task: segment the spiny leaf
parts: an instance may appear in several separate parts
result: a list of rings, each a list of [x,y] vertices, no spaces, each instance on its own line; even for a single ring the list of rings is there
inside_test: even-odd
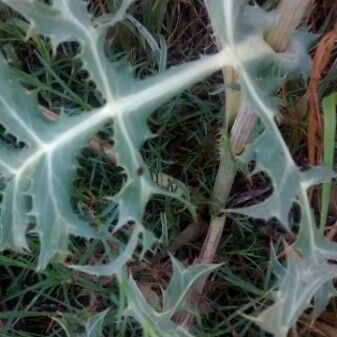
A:
[[[291,161],[289,161],[273,131],[268,129],[263,132],[256,140],[247,146],[245,151],[240,160],[249,161],[254,161],[255,165],[253,174],[264,172],[271,179],[273,190],[272,195],[265,200],[253,206],[237,209],[232,211],[268,221],[272,218],[276,218],[287,230],[291,230],[289,222],[291,209],[294,203],[300,204],[300,199],[303,191],[314,185],[329,181],[335,177],[335,173],[325,167],[316,167],[303,171]]]
[[[71,206],[70,200],[72,181],[76,164],[75,155],[91,136],[95,134],[103,124],[102,110],[93,122],[93,117],[86,114],[75,116],[61,115],[57,123],[51,123],[44,118],[39,111],[34,96],[25,92],[11,76],[5,61],[1,57],[0,68],[2,87],[1,97],[2,107],[1,124],[11,133],[18,137],[26,146],[22,149],[13,148],[7,144],[1,144],[2,165],[6,168],[4,175],[6,180],[1,207],[1,249],[11,248],[21,251],[28,248],[25,236],[29,222],[33,218],[36,224],[34,231],[38,232],[41,242],[39,265],[42,269],[53,256],[66,254],[68,233],[90,238],[98,236],[94,230],[83,220],[76,215]]]
[[[173,269],[173,273],[169,283],[166,289],[163,293],[163,311],[169,311],[174,313],[177,309],[182,303],[188,292],[196,281],[204,276],[206,276],[220,266],[216,265],[207,265],[197,264],[186,268],[177,260],[171,255],[171,260]]]
[[[169,313],[160,313],[154,310],[148,303],[132,278],[130,278],[129,285],[127,293],[128,301],[128,307],[124,314],[127,316],[131,316],[135,318],[141,325],[143,329],[145,336],[154,337],[192,337],[191,334],[180,327],[176,327],[171,320]]]
[[[103,326],[104,320],[106,316],[109,311],[109,309],[106,310],[94,315],[86,321],[85,321],[72,315],[65,315],[61,318],[52,318],[61,325],[68,337],[101,337],[103,332]]]
[[[113,122],[114,133],[111,137],[114,144],[114,152],[119,163],[128,179],[119,193],[111,198],[113,205],[118,205],[118,222],[114,229],[114,233],[127,223],[133,222],[130,239],[125,248],[114,261],[105,265],[91,266],[74,266],[75,269],[98,275],[108,275],[121,272],[122,268],[131,257],[142,237],[144,251],[150,248],[156,238],[142,226],[143,215],[146,203],[153,194],[161,194],[183,200],[174,194],[159,188],[152,180],[139,150],[148,138],[153,137],[147,125],[147,120],[151,113],[162,104],[186,88],[229,63],[233,60],[221,52],[215,55],[173,68],[144,80],[134,80],[132,68],[124,62],[110,62],[104,52],[104,42],[109,23],[115,23],[122,18],[130,1],[123,4],[116,17],[112,16],[106,20],[93,22],[83,1],[60,0],[48,5],[36,0],[4,0],[3,2],[20,12],[31,24],[32,31],[41,33],[51,38],[55,50],[59,43],[67,41],[78,41],[81,48],[79,56],[106,101],[102,107],[76,116],[62,114],[54,124],[45,120],[38,111],[37,102],[31,93],[27,94],[13,78],[4,61],[0,64],[0,71],[3,90],[0,95],[1,111],[0,123],[20,141],[24,143],[24,147],[20,149],[11,147],[7,144],[1,144],[0,151],[1,156],[0,167],[6,181],[6,185],[3,194],[1,217],[1,249],[10,248],[19,251],[27,250],[26,232],[29,226],[34,225],[33,230],[38,234],[41,245],[38,268],[45,268],[49,261],[54,258],[64,259],[67,254],[67,244],[70,234],[87,238],[99,238],[98,230],[90,226],[90,220],[80,218],[72,208],[70,201],[73,181],[77,165],[76,156],[87,143],[88,139],[93,136],[105,125]]]
[[[316,294],[321,295],[321,291],[325,291],[323,298],[319,295],[316,299],[320,305],[316,307],[316,316],[322,309],[322,304],[326,305],[332,294],[330,290],[327,293],[327,286],[329,290],[332,283],[328,282],[337,275],[337,267],[326,263],[324,257],[315,263],[299,256],[293,251],[288,258],[286,272],[284,276],[277,292],[275,292],[274,299],[275,303],[256,318],[251,318],[265,330],[274,334],[275,337],[286,337],[290,328],[294,325],[302,313],[310,306],[310,302]]]
[[[152,337],[168,337],[172,336],[179,337],[192,337],[192,335],[181,327],[175,326],[171,319],[180,307],[188,292],[199,279],[207,275],[218,267],[217,265],[195,265],[185,268],[171,255],[171,260],[173,268],[173,275],[165,291],[163,291],[163,307],[161,313],[153,309],[145,299],[137,286],[134,280],[130,278],[129,286],[127,291],[128,305],[125,315],[132,316],[142,325],[145,335]]]
[[[294,36],[286,53],[278,54],[264,41],[264,32],[273,18],[260,8],[247,6],[247,1],[235,0],[206,0],[207,6],[222,49],[219,53],[172,69],[144,80],[135,80],[129,67],[122,62],[110,63],[104,52],[104,40],[108,25],[122,19],[130,1],[124,2],[117,16],[93,21],[83,1],[57,0],[50,6],[35,0],[1,0],[19,12],[31,23],[32,30],[50,37],[55,50],[60,43],[67,41],[78,41],[82,50],[79,56],[106,101],[103,106],[88,113],[72,116],[62,114],[54,124],[44,120],[38,112],[36,101],[32,94],[27,94],[12,77],[4,61],[0,66],[2,90],[0,97],[0,123],[23,144],[23,148],[2,142],[0,149],[0,168],[5,181],[1,211],[1,249],[9,248],[20,251],[27,249],[26,231],[32,223],[41,243],[39,267],[43,269],[52,258],[66,256],[67,242],[70,234],[89,238],[98,237],[98,232],[72,210],[70,200],[71,190],[76,164],[76,156],[89,139],[104,125],[113,121],[114,133],[112,138],[118,163],[124,169],[127,180],[121,191],[111,201],[119,206],[119,216],[115,231],[131,221],[133,225],[129,242],[117,258],[106,265],[92,266],[72,266],[76,269],[98,275],[121,274],[124,265],[131,257],[142,236],[144,248],[149,248],[155,237],[141,225],[146,203],[153,194],[173,195],[158,188],[153,182],[139,151],[144,142],[153,136],[147,126],[147,119],[156,108],[197,81],[226,66],[233,66],[240,75],[242,87],[247,100],[259,117],[264,127],[263,133],[256,141],[254,150],[247,148],[245,160],[255,160],[257,170],[269,174],[273,182],[273,194],[265,203],[246,213],[266,219],[275,214],[288,229],[288,215],[294,200],[301,206],[301,226],[293,251],[283,271],[279,273],[279,291],[274,299],[274,304],[256,319],[260,325],[277,336],[284,337],[303,311],[310,306],[310,300],[318,293],[319,310],[329,297],[321,298],[319,293],[337,274],[334,266],[328,263],[328,259],[337,259],[334,245],[324,240],[316,228],[306,193],[309,185],[318,182],[322,171],[302,172],[293,161],[274,119],[278,110],[270,103],[270,84],[265,88],[262,83],[270,83],[269,72],[274,79],[293,71],[304,72],[299,65],[307,63],[308,58],[298,38]],[[171,320],[176,304],[167,299],[175,285],[180,289],[175,301],[182,301],[193,279],[203,275],[207,269],[194,269],[191,273],[183,271],[177,262],[176,271],[165,295],[165,311],[158,313],[149,306],[131,278],[127,294],[129,307],[127,313],[135,317],[142,325],[145,332],[151,336],[191,336],[185,330],[175,327]],[[285,291],[292,287],[291,296]],[[268,324],[275,319],[277,324]]]
[[[106,99],[112,99],[114,94],[118,94],[118,83],[115,78],[115,73],[104,53],[104,42],[106,31],[105,27],[94,27],[94,23],[87,10],[87,1],[77,1],[61,0],[53,1],[52,6],[44,4],[37,0],[3,0],[2,2],[10,6],[21,13],[25,18],[29,20],[31,27],[31,32],[42,34],[50,38],[54,52],[60,43],[70,41],[78,41],[81,45],[81,52],[80,56],[85,68],[89,70],[93,80]],[[119,12],[115,18],[120,20],[124,18]],[[127,8],[124,4],[124,14]],[[128,6],[131,3],[127,2]]]

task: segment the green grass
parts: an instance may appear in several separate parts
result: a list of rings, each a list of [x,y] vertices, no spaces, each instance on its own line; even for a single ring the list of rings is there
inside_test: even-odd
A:
[[[322,103],[322,107],[324,120],[324,139],[323,146],[324,150],[323,161],[326,166],[333,169],[334,163],[334,154],[336,134],[336,115],[337,97],[337,93],[333,93],[323,99]],[[323,184],[322,191],[321,211],[320,224],[320,230],[324,231],[325,225],[327,219],[331,193],[332,185],[331,183]]]
[[[31,254],[22,256],[7,252],[0,256],[0,336],[12,337],[65,336],[64,332],[52,317],[60,319],[62,312],[75,330],[80,329],[82,320],[108,307],[112,308],[106,320],[105,337],[141,336],[140,328],[133,320],[121,318],[121,313],[125,306],[123,287],[118,285],[114,278],[96,278],[74,272],[55,262],[40,274],[34,271],[38,250],[38,239],[31,235],[30,240]],[[143,145],[142,153],[154,177],[163,172],[182,182],[180,186],[188,198],[197,206],[200,218],[206,223],[210,221],[209,210],[212,188],[219,163],[218,137],[223,121],[223,95],[221,91],[222,75],[218,73],[208,80],[195,86],[154,113],[149,122],[152,129],[161,135]],[[252,313],[267,304],[274,283],[269,262],[270,243],[273,242],[281,248],[281,241],[287,236],[271,223],[266,224],[246,218],[235,217],[228,220],[215,262],[224,263],[210,279],[201,313],[193,332],[199,337],[241,336],[267,336],[241,315]],[[131,13],[133,18],[112,31],[109,52],[115,57],[111,50],[126,58],[136,66],[138,76],[144,77],[165,67],[196,58],[201,54],[215,49],[205,10],[199,1],[146,0],[135,5]],[[78,46],[72,43],[63,44],[54,56],[48,40],[35,36],[26,40],[27,23],[3,6],[1,6],[0,45],[3,52],[10,60],[16,75],[27,88],[37,90],[41,105],[59,114],[62,106],[68,114],[102,105],[101,96],[90,81],[77,58]],[[154,291],[159,292],[166,282],[170,271],[167,263],[169,245],[192,221],[189,211],[176,201],[156,197],[148,204],[144,222],[158,237],[164,236],[164,244],[151,254],[146,255],[143,264],[136,260],[130,267],[138,278],[153,285]],[[89,155],[85,149],[79,160],[81,165],[73,194],[74,205],[79,211],[90,210],[97,226],[109,231],[109,220],[116,210],[108,207],[107,196],[117,193],[124,180],[119,168],[112,165],[103,154]],[[242,174],[236,179],[230,198],[231,204],[255,202],[260,196],[252,192],[268,189],[268,180],[258,179],[252,183]],[[112,246],[114,242],[86,242],[74,238],[70,247],[75,260],[84,263],[104,260],[104,244]],[[284,125],[284,135],[296,159],[304,165],[302,153],[305,146],[305,135],[291,124]],[[175,256],[190,263],[198,256],[206,231],[202,230],[200,236],[178,249]],[[303,93],[303,84],[294,79],[288,85],[290,89],[282,97],[291,113]],[[333,166],[332,156],[335,150],[334,131],[331,127],[324,132],[325,162]],[[322,95],[336,90],[337,72],[331,71],[322,84]],[[321,216],[326,218],[329,200],[326,186],[321,205],[327,211]],[[114,11],[117,7],[117,0],[106,0],[104,9]],[[333,124],[332,110],[323,115],[328,126]],[[97,0],[90,10],[98,15],[101,10]],[[115,240],[120,244],[125,244],[127,231]],[[277,1],[264,1],[265,8],[272,8]],[[318,336],[309,332],[300,336]],[[161,262],[155,258],[163,255]],[[301,115],[300,122],[306,122]],[[102,138],[107,136],[102,130]],[[174,182],[172,188],[178,188]]]

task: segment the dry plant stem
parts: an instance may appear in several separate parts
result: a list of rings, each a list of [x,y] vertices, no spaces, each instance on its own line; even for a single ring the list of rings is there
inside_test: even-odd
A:
[[[253,109],[250,106],[248,102],[244,99],[241,106],[231,130],[230,139],[230,147],[233,154],[238,155],[243,151],[246,144],[252,128],[256,124],[257,116]]]
[[[229,196],[230,191],[232,187],[236,173],[235,165],[230,153],[221,153],[219,166],[213,189],[213,200],[215,205],[225,204]],[[213,262],[224,228],[226,218],[225,214],[218,214],[214,215],[211,220],[206,237],[198,257],[194,262],[194,264],[209,264]],[[226,97],[226,113],[224,121],[224,130],[227,130],[227,126],[231,123],[234,118],[240,102],[240,91],[229,88],[225,91]],[[192,306],[197,308],[200,307],[200,299],[205,287],[207,278],[202,278],[196,285],[191,295],[188,300]],[[175,320],[176,324],[184,326],[186,329],[190,329],[194,323],[195,316],[190,314],[179,314]],[[238,83],[238,76],[233,68],[227,68],[223,70],[224,77],[226,85],[233,85]]]
[[[170,244],[168,247],[168,251],[172,254],[174,254],[177,250],[195,240],[200,237],[203,232],[204,229],[207,224],[201,219],[197,219],[196,221],[192,222],[181,232],[179,234]]]
[[[275,23],[268,31],[266,35],[266,41],[272,46],[275,51],[280,52],[284,51],[287,47],[291,36],[297,27],[301,22],[306,12],[309,7],[313,2],[312,0],[282,0],[277,10],[277,17]]]
[[[221,204],[225,204],[229,196],[230,191],[232,187],[236,172],[235,166],[230,153],[224,149],[225,153],[221,153],[220,158],[220,162],[212,193],[215,205]],[[196,263],[212,263],[224,228],[225,219],[225,215],[217,214],[212,218],[207,235]],[[226,130],[228,126],[235,117],[235,114],[238,109],[241,95],[239,91],[229,88],[226,91],[226,114],[224,122],[224,130]],[[226,84],[229,85],[235,85],[238,81],[238,76],[233,68],[226,68],[223,72]],[[204,285],[200,285],[205,282],[203,280],[196,286],[198,293],[202,292]]]
[[[235,165],[230,153],[221,153],[220,158],[220,162],[217,174],[213,188],[213,197],[216,204],[225,204],[229,196],[234,180],[236,172]],[[223,232],[226,215],[216,214],[217,215],[212,217],[209,229],[198,259],[198,263],[212,263]],[[240,104],[241,94],[239,90],[235,90],[230,87],[226,89],[226,108],[225,112],[226,114],[224,122],[224,132],[226,132],[228,126],[232,124]],[[226,84],[229,85],[237,85],[238,81],[238,75],[233,68],[226,68],[223,72]],[[197,286],[198,293],[202,292],[204,285],[201,287],[201,282]]]
[[[225,103],[225,108],[226,116],[225,127],[232,125],[239,109],[241,96],[241,92],[238,88],[234,88],[238,85],[239,81],[238,75],[234,68],[230,67],[226,67],[223,72],[225,82],[227,86],[225,94],[226,98]]]
[[[213,217],[212,216],[207,235],[198,258],[193,262],[196,264],[209,264],[213,262],[224,228],[226,216],[223,212]],[[213,190],[214,199],[218,202],[225,202],[228,198],[236,174],[235,165],[230,155],[226,156],[222,155],[221,158],[220,163]],[[207,278],[203,278],[198,282],[193,290],[192,296],[189,299],[190,304],[194,307],[200,307],[200,299],[206,284]],[[176,323],[183,326],[188,329],[193,325],[195,317],[190,314],[177,315]]]
[[[234,161],[229,157],[222,156],[220,163],[213,190],[214,200],[219,203],[219,202],[224,203],[228,198],[236,173]],[[216,215],[212,217],[208,233],[202,247],[200,254],[197,261],[199,263],[212,263],[223,231],[225,220],[225,214],[221,213]]]
[[[227,149],[223,149],[225,153],[221,152],[219,166],[212,192],[215,209],[220,205],[225,204],[229,196],[234,180],[236,173],[235,165],[231,155]],[[226,214],[217,213],[217,211],[212,210],[215,214],[211,219],[206,237],[198,257],[193,264],[211,264],[214,260],[215,255],[221,239],[224,228],[226,218]],[[225,94],[226,102],[223,128],[225,133],[227,133],[228,126],[232,124],[240,104],[241,95],[241,91],[232,88],[238,84],[238,75],[232,67],[228,67],[223,70],[224,79],[227,86]],[[192,306],[197,308],[201,305],[200,300],[206,284],[207,278],[202,278],[196,285],[189,299],[188,300]],[[176,317],[175,323],[184,326],[187,330],[193,325],[195,317],[190,314],[181,314]]]

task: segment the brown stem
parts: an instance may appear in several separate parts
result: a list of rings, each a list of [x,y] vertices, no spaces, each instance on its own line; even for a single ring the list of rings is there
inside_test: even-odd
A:
[[[301,22],[306,12],[309,7],[313,2],[312,0],[282,0],[277,10],[277,16],[274,24],[268,31],[265,37],[266,41],[275,51],[280,52],[284,51],[287,47],[291,36],[297,27]]]
[[[257,115],[247,102],[244,100],[237,115],[230,133],[230,148],[233,154],[238,155],[242,153],[250,135],[252,127],[255,125],[257,119]]]

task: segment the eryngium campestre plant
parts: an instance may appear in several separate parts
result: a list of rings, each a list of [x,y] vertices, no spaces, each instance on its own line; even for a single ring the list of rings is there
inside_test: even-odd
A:
[[[135,78],[132,67],[124,61],[112,62],[106,56],[104,47],[107,29],[122,20],[133,0],[124,0],[116,14],[95,19],[89,15],[85,0],[54,0],[51,5],[35,0],[0,0],[29,20],[31,29],[26,34],[42,34],[50,38],[54,51],[61,42],[77,41],[81,48],[79,57],[104,99],[102,107],[76,115],[62,114],[53,123],[45,118],[39,110],[36,94],[23,88],[13,74],[4,56],[0,61],[1,84],[0,103],[0,124],[24,146],[16,147],[2,141],[0,145],[0,168],[4,183],[1,207],[1,248],[22,252],[28,251],[27,230],[37,233],[40,241],[39,270],[44,269],[53,258],[62,261],[68,254],[68,240],[71,235],[87,238],[107,239],[112,233],[90,226],[90,220],[76,214],[71,203],[71,191],[77,164],[76,156],[90,138],[109,123],[113,126],[112,141],[114,145],[113,152],[127,179],[119,193],[111,197],[111,205],[118,208],[118,218],[114,226],[114,234],[132,223],[128,244],[109,263],[89,266],[71,265],[72,269],[99,276],[115,274],[124,284],[128,277],[124,266],[132,258],[137,247],[142,246],[143,254],[150,249],[156,240],[155,236],[141,224],[145,207],[151,195],[162,194],[186,202],[173,193],[159,187],[153,182],[139,150],[147,139],[154,137],[147,125],[147,119],[154,110],[198,81],[225,67],[232,67],[239,76],[242,94],[263,125],[263,131],[248,145],[237,160],[255,162],[255,173],[263,172],[269,176],[273,185],[273,194],[259,205],[230,211],[262,219],[276,218],[289,231],[289,213],[294,203],[301,207],[301,223],[299,233],[284,266],[278,263],[272,250],[275,276],[279,279],[278,288],[273,297],[274,303],[259,315],[251,318],[264,329],[278,337],[285,337],[300,315],[313,303],[313,316],[317,317],[333,294],[333,279],[337,272],[337,267],[328,261],[337,259],[337,245],[327,240],[317,229],[307,197],[307,190],[310,186],[332,179],[333,173],[321,167],[315,167],[304,171],[295,164],[281,135],[275,120],[277,109],[270,94],[281,84],[285,75],[292,72],[303,72],[309,64],[306,32],[298,31],[290,36],[288,46],[280,53],[266,42],[265,33],[275,20],[275,16],[256,6],[249,6],[245,0],[205,0],[220,48],[218,52],[167,70],[142,80]],[[159,311],[147,304],[132,277],[126,289],[128,305],[124,315],[133,316],[142,326],[147,336],[192,336],[189,332],[173,323],[172,318],[186,297],[188,291],[196,281],[213,270],[216,266],[196,265],[186,269],[172,257],[173,276],[163,295],[163,305]],[[94,322],[89,322],[89,328],[97,322],[100,329],[105,312]]]

